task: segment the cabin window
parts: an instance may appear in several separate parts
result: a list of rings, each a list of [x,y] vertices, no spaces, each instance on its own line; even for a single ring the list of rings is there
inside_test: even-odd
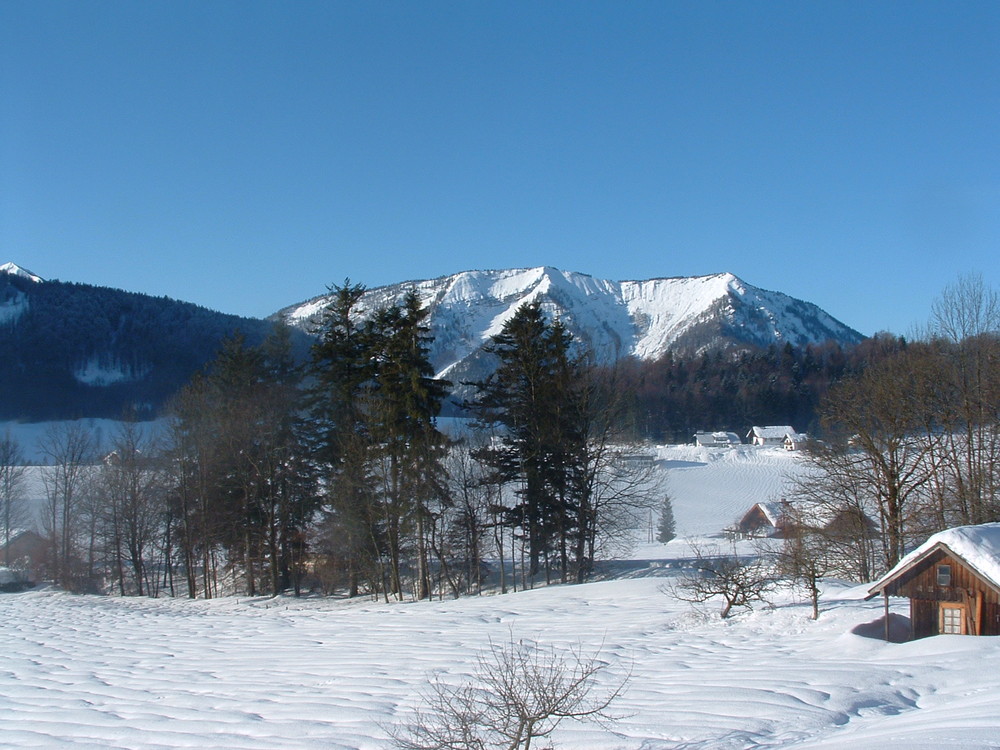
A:
[[[951,586],[951,566],[942,564],[937,566],[937,585],[943,587]]]
[[[964,634],[964,612],[962,608],[942,606],[941,611],[941,628],[940,632],[943,634]]]

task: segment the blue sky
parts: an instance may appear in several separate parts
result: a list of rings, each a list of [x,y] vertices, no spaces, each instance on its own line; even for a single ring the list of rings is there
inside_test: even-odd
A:
[[[60,2],[8,0],[0,5],[0,263],[10,259],[43,276],[181,298],[228,312],[262,317],[347,278],[371,286],[471,269],[549,265],[614,280],[733,272],[749,283],[812,301],[861,332],[907,332],[927,319],[931,300],[961,275],[976,273],[1000,289],[1000,3],[936,2],[295,2]]]

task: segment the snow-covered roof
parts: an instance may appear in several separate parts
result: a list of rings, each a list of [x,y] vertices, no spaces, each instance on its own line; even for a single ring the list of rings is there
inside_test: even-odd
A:
[[[957,527],[938,532],[904,557],[869,589],[871,595],[878,593],[893,579],[911,567],[936,547],[943,546],[962,559],[967,565],[984,579],[1000,589],[1000,523],[990,523]]]
[[[695,433],[695,440],[698,445],[737,445],[742,443],[741,439],[736,433],[723,431],[718,431],[714,432],[699,432]]]
[[[784,507],[782,503],[778,502],[757,502],[751,508],[743,517],[743,521],[752,513],[754,508],[759,508],[770,525],[776,528],[784,515]]]
[[[786,435],[793,434],[797,434],[791,426],[784,426],[753,426],[751,432],[755,436],[766,439],[783,439]]]

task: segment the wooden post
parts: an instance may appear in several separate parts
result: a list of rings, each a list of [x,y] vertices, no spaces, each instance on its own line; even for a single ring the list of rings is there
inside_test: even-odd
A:
[[[890,641],[889,602],[889,597],[886,589],[883,587],[884,611],[884,635],[886,643]]]

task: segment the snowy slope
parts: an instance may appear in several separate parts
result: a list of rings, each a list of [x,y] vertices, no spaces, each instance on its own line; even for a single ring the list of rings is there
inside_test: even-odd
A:
[[[539,300],[549,316],[557,317],[604,362],[629,354],[645,359],[660,357],[670,348],[690,353],[735,343],[765,346],[772,343],[809,344],[833,339],[848,344],[861,340],[859,334],[811,304],[780,293],[760,290],[727,273],[701,277],[614,282],[547,267],[490,271],[469,271],[432,280],[411,282],[368,290],[361,305],[365,311],[397,301],[408,289],[415,289],[431,310],[430,325],[435,338],[431,359],[442,378],[473,371],[480,349],[523,304]],[[281,310],[276,315],[305,330],[314,330],[330,297],[323,296]]]

